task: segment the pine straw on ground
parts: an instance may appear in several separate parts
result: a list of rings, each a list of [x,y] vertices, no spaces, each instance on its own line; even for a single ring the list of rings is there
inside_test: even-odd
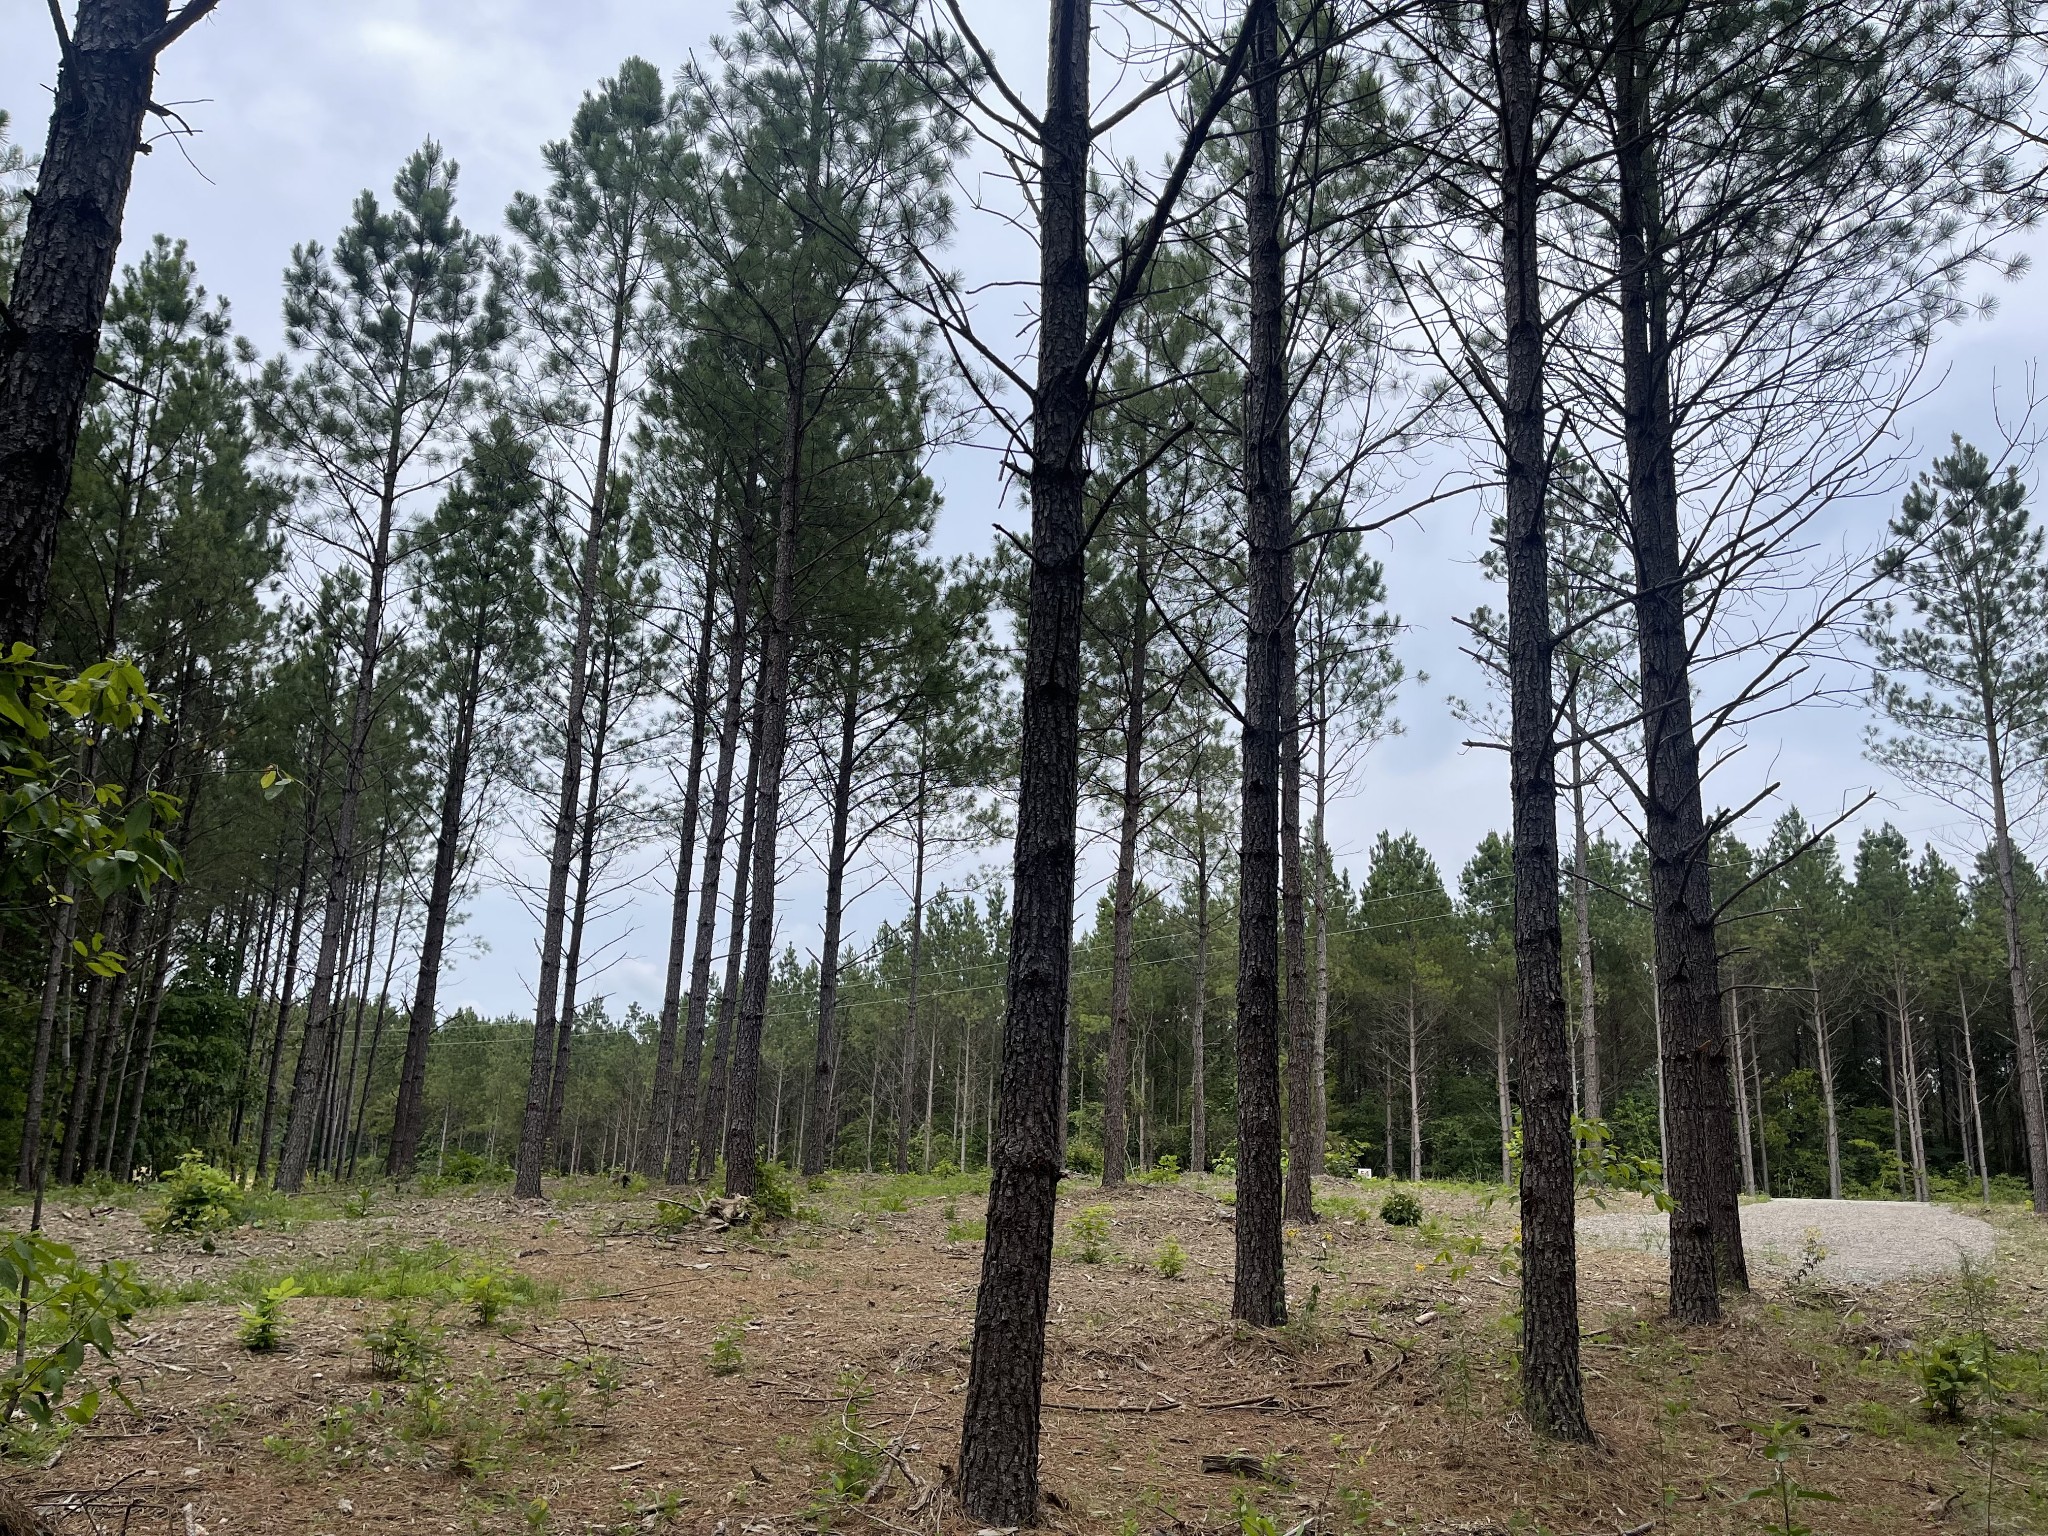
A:
[[[52,1233],[89,1256],[130,1255],[151,1282],[213,1297],[150,1309],[124,1359],[136,1395],[13,1483],[61,1532],[284,1533],[667,1530],[747,1536],[796,1530],[970,1532],[950,1493],[979,1259],[980,1196],[850,1178],[809,1194],[802,1217],[763,1235],[661,1230],[656,1203],[585,1184],[533,1206],[486,1194],[397,1201],[368,1219],[224,1234],[210,1255],[187,1243],[154,1248],[132,1211],[57,1213]],[[2005,1348],[2048,1345],[2048,1244],[2022,1216],[2002,1217],[1996,1299],[1939,1282],[1836,1295],[1768,1279],[1713,1329],[1680,1331],[1663,1320],[1661,1261],[1643,1252],[1582,1250],[1586,1385],[1598,1446],[1565,1448],[1534,1439],[1516,1407],[1514,1278],[1500,1269],[1513,1211],[1469,1191],[1422,1186],[1427,1226],[1400,1230],[1376,1220],[1377,1199],[1333,1183],[1326,1219],[1288,1239],[1292,1325],[1269,1335],[1227,1320],[1233,1232],[1221,1180],[1119,1191],[1068,1188],[1062,1229],[1087,1206],[1110,1206],[1109,1258],[1084,1264],[1063,1230],[1048,1341],[1042,1456],[1049,1528],[1079,1532],[1282,1531],[1718,1533],[1767,1529],[1779,1506],[1740,1499],[1773,1481],[1760,1425],[1790,1424],[1790,1475],[1837,1498],[1794,1513],[1825,1536],[2048,1529],[2048,1475],[2038,1413],[2009,1414],[2004,1440],[1923,1421],[1900,1349],[1959,1328],[1961,1311],[1980,1305]],[[503,1265],[561,1297],[477,1328],[450,1297],[399,1306],[444,1331],[435,1389],[371,1380],[362,1334],[394,1311],[370,1296],[294,1298],[285,1347],[259,1356],[238,1347],[239,1295],[292,1266],[445,1243],[458,1267]],[[1168,1238],[1186,1251],[1184,1275],[1163,1279],[1155,1258]]]

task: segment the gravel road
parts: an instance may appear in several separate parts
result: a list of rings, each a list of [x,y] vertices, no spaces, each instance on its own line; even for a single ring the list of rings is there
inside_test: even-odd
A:
[[[1836,1284],[1875,1285],[1894,1280],[1955,1271],[1965,1253],[1974,1261],[1990,1261],[1995,1249],[1995,1233],[1988,1223],[1950,1207],[1894,1201],[1837,1201],[1783,1198],[1745,1205],[1741,1210],[1745,1245],[1751,1267],[1784,1273],[1802,1264],[1809,1231],[1828,1255],[1818,1267],[1816,1277]],[[1581,1217],[1578,1232],[1590,1244],[1663,1253],[1667,1246],[1667,1218],[1660,1213],[1602,1212]]]

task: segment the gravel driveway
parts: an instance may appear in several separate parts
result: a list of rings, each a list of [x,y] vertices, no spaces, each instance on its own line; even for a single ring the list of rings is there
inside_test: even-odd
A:
[[[1813,1232],[1827,1256],[1816,1271],[1817,1277],[1837,1284],[1880,1284],[1893,1280],[1955,1271],[1963,1254],[1978,1262],[1989,1262],[1995,1250],[1995,1233],[1988,1223],[1947,1206],[1872,1200],[1837,1201],[1783,1198],[1744,1205],[1741,1212],[1746,1254],[1752,1267],[1784,1273],[1802,1264],[1808,1235]],[[1591,1244],[1661,1253],[1667,1250],[1668,1219],[1660,1213],[1607,1212],[1582,1216],[1577,1225],[1582,1238]]]

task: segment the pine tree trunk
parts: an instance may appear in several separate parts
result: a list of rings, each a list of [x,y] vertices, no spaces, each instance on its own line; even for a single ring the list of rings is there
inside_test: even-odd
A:
[[[430,878],[417,972],[386,1167],[388,1176],[399,1179],[413,1171],[424,1126],[424,1095],[428,1055],[437,1020],[438,988],[444,963],[446,938],[464,829],[466,796],[482,689],[483,647],[479,639],[472,643],[457,704],[457,718],[442,786],[434,861]]]
[[[1960,1032],[1963,1046],[1969,1098],[1969,1111],[1977,1145],[1982,1202],[1987,1209],[1991,1203],[1990,1158],[1983,1127],[1981,1099],[1970,1026],[1967,998],[1959,979],[1958,985],[1961,1014]]]
[[[1496,1081],[1502,1184],[1506,1186],[1514,1183],[1512,1148],[1513,1131],[1509,1074],[1509,1056],[1504,998],[1496,992]]]
[[[1409,1178],[1417,1183],[1423,1179],[1422,1126],[1419,1045],[1419,1022],[1414,978],[1411,973],[1405,1013],[1406,1033],[1406,1078],[1408,1090]]]
[[[715,1040],[700,1131],[698,1176],[708,1180],[724,1155],[727,1124],[726,1106],[734,1029],[740,992],[754,844],[758,831],[759,756],[750,750],[743,796],[740,836],[735,863],[735,881],[731,904],[724,973],[720,993]],[[750,727],[751,740],[759,742],[760,696],[758,678]]]
[[[1580,1376],[1575,1231],[1575,1155],[1569,1116],[1570,1054],[1562,976],[1548,550],[1548,475],[1540,271],[1539,78],[1529,0],[1489,0],[1498,81],[1504,353],[1501,435],[1505,489],[1504,545],[1507,577],[1513,899],[1523,1130],[1520,1206],[1523,1235],[1521,1370],[1525,1411],[1537,1431],[1562,1440],[1589,1441]]]
[[[283,969],[267,1069],[264,1103],[259,1126],[259,1141],[254,1177],[257,1184],[262,1184],[271,1152],[273,1127],[291,1008],[296,987],[309,889],[316,820],[325,766],[316,772],[308,791],[300,861],[295,885],[287,951]]]
[[[122,239],[123,217],[151,93],[169,0],[80,0],[70,41],[61,61],[49,129],[0,335],[0,647],[38,641],[59,524],[68,500],[83,409],[100,349],[102,321]]]
[[[689,695],[692,716],[666,966],[648,1123],[638,1146],[637,1171],[650,1181],[664,1178],[669,1165],[671,1133],[675,1107],[675,1055],[683,1002],[682,991],[690,924],[689,900],[700,817],[702,784],[711,716],[709,689],[716,634],[718,548],[714,537],[705,562],[703,603]],[[716,885],[717,870],[707,859],[708,884]]]
[[[1595,1122],[1604,1118],[1596,1003],[1595,967],[1591,929],[1591,889],[1582,748],[1576,740],[1572,747],[1572,793],[1575,843],[1574,852],[1574,891],[1576,954],[1580,994],[1580,1029],[1583,1053],[1584,1117]],[[1572,728],[1576,736],[1579,728],[1574,715]]]
[[[612,450],[630,305],[622,301],[614,308],[608,364],[603,380],[592,491],[578,576],[576,613],[563,734],[563,757],[554,816],[539,961],[535,1028],[513,1191],[517,1198],[540,1198],[552,1090],[569,882],[581,799],[588,682],[602,553],[608,534]]]
[[[1011,927],[998,1121],[959,1460],[960,1495],[965,1513],[989,1527],[1032,1525],[1038,1516],[1041,1385],[1058,1180],[1057,1071],[1070,975],[1078,807],[1082,610],[1085,587],[1087,439],[1090,414],[1088,209],[1090,0],[1051,0],[1048,87],[1039,129],[1040,294],[1030,469],[1031,551],[1026,610]]]
[[[2048,1215],[2048,1107],[2044,1107],[2043,1068],[2033,1009],[2008,813],[2001,726],[2003,722],[1989,686],[1982,690],[1986,728],[1987,759],[1994,814],[1993,852],[2001,899],[2016,1051],[2017,1083],[2021,1107],[2034,1213]],[[1988,676],[1988,664],[1979,670]]]
[[[699,895],[686,1006],[683,1048],[673,1125],[669,1133],[668,1181],[679,1184],[688,1176],[693,1151],[700,1140],[699,1104],[701,1068],[709,1006],[710,980],[726,842],[731,816],[731,792],[745,707],[745,671],[749,610],[753,582],[751,502],[742,509],[737,569],[732,584],[731,630],[727,646],[718,760],[714,779],[705,852],[705,878]],[[739,849],[736,883],[744,887],[745,839]]]
[[[926,863],[925,774],[921,748],[914,818],[914,856],[908,981],[899,1067],[895,1161],[895,1171],[900,1175],[909,1172],[915,1067],[921,1038],[918,1017],[922,954],[924,885]]]
[[[43,1114],[60,1003],[69,973],[76,911],[72,879],[67,874],[62,886],[63,901],[57,908],[37,1018],[37,1025],[14,1180],[18,1189],[36,1188],[44,1155]]]
[[[1279,1093],[1282,767],[1289,677],[1286,639],[1292,553],[1284,299],[1279,206],[1279,74],[1277,0],[1256,0],[1245,21],[1251,36],[1247,78],[1253,118],[1245,201],[1248,280],[1248,365],[1245,379],[1247,568],[1249,577],[1242,769],[1237,1040],[1238,1083],[1236,1255],[1232,1316],[1257,1326],[1276,1327],[1286,1319],[1282,1225],[1281,1127]]]
[[[1821,1081],[1824,1111],[1830,1199],[1843,1199],[1840,1144],[1830,1032],[1821,995],[1817,966],[1809,955],[1809,977],[1813,992],[1817,1066]]]
[[[1281,895],[1283,952],[1286,976],[1285,999],[1288,1164],[1283,1191],[1283,1220],[1303,1226],[1315,1222],[1312,1181],[1319,1162],[1315,1132],[1317,1091],[1313,1070],[1314,1049],[1312,1004],[1308,975],[1303,858],[1300,811],[1303,770],[1298,677],[1298,624],[1295,611],[1292,553],[1287,562],[1286,619],[1283,627],[1281,837]]]
[[[1110,996],[1110,1025],[1105,1082],[1102,1189],[1113,1189],[1125,1183],[1128,1149],[1127,1115],[1129,1099],[1133,941],[1136,900],[1136,857],[1142,813],[1147,664],[1146,597],[1150,590],[1148,548],[1140,530],[1136,561],[1130,661],[1126,673],[1124,753],[1112,922],[1112,970]]]
[[[849,658],[841,708],[841,727],[831,803],[831,832],[827,860],[823,944],[820,963],[818,1032],[804,1139],[803,1173],[810,1175],[822,1173],[832,1160],[835,1122],[834,1073],[838,1047],[836,1028],[844,890],[860,696],[860,673],[857,659]]]
[[[1645,833],[1669,1112],[1670,1184],[1676,1203],[1670,1217],[1670,1311],[1680,1322],[1703,1323],[1718,1319],[1720,1285],[1748,1288],[1736,1188],[1733,1089],[1721,1012],[1715,916],[1692,701],[1686,598],[1689,582],[1680,528],[1670,381],[1671,355],[1664,309],[1659,193],[1650,122],[1650,48],[1642,33],[1637,0],[1616,0],[1615,11],[1615,158],[1619,191],[1616,230],[1629,522],[1647,771]]]
[[[1740,1013],[1739,991],[1732,984],[1726,993],[1732,1022],[1729,1036],[1731,1051],[1731,1067],[1735,1082],[1735,1104],[1743,1194],[1754,1196],[1757,1192],[1757,1187],[1751,1128],[1747,1104],[1747,1076]]]
[[[598,715],[590,750],[578,843],[575,882],[563,976],[561,1013],[556,1032],[556,1045],[550,1080],[542,1156],[557,1142],[566,1095],[579,1001],[580,970],[594,880],[594,859],[600,810],[602,777],[607,755],[616,677],[616,651],[608,642],[599,672]]]
[[[1206,1093],[1206,1043],[1205,1032],[1211,926],[1209,908],[1207,842],[1204,815],[1201,772],[1198,765],[1196,783],[1196,877],[1195,881],[1196,937],[1195,976],[1190,1025],[1190,1170],[1199,1174],[1208,1168]]]

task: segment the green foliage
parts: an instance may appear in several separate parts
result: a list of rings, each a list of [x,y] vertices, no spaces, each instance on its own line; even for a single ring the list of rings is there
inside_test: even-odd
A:
[[[72,1249],[35,1233],[13,1232],[0,1243],[0,1292],[8,1301],[0,1313],[0,1352],[12,1366],[0,1380],[0,1436],[9,1432],[19,1414],[39,1430],[91,1422],[101,1406],[101,1388],[90,1385],[67,1405],[64,1400],[86,1371],[88,1352],[110,1363],[116,1351],[116,1334],[145,1302],[146,1294],[126,1265],[110,1261],[93,1267],[81,1263]],[[108,1377],[105,1388],[125,1401],[117,1372]]]
[[[1078,1136],[1070,1139],[1067,1147],[1066,1166],[1077,1172],[1099,1177],[1103,1169],[1103,1152],[1098,1142]]]
[[[1231,1511],[1239,1536],[1281,1536],[1282,1528],[1276,1519],[1260,1510],[1241,1487],[1233,1492]]]
[[[1761,1501],[1775,1507],[1763,1529],[1775,1536],[1815,1536],[1813,1531],[1801,1518],[1801,1505],[1814,1502],[1837,1502],[1838,1495],[1799,1482],[1791,1473],[1790,1460],[1800,1438],[1808,1432],[1806,1425],[1791,1419],[1769,1423],[1749,1422],[1746,1426],[1763,1438],[1762,1454],[1773,1467],[1773,1481],[1743,1494],[1743,1502]]]
[[[74,879],[104,898],[129,887],[146,890],[162,878],[180,875],[179,857],[167,834],[180,809],[175,797],[155,790],[130,794],[119,785],[94,782],[82,774],[76,738],[89,730],[104,739],[123,736],[164,715],[138,667],[126,660],[99,661],[76,672],[38,659],[32,646],[16,643],[0,660],[0,901],[68,902],[67,888]],[[105,975],[119,969],[120,959],[82,938],[81,958]]]
[[[872,1395],[859,1372],[850,1370],[840,1376],[836,1392],[845,1399],[834,1423],[820,1430],[812,1441],[813,1455],[823,1466],[822,1480],[806,1513],[821,1530],[829,1530],[835,1512],[860,1501],[872,1490],[885,1465],[881,1446],[864,1428],[863,1411]]]
[[[379,1380],[399,1380],[416,1383],[427,1381],[443,1362],[444,1354],[440,1343],[441,1330],[418,1322],[408,1310],[396,1309],[381,1323],[365,1330],[360,1337],[369,1355],[371,1374]]]
[[[1324,1153],[1325,1171],[1331,1176],[1344,1179],[1352,1179],[1362,1165],[1363,1149],[1347,1137],[1337,1134],[1331,1134],[1326,1141]]]
[[[292,1278],[286,1277],[274,1285],[266,1288],[256,1301],[243,1309],[243,1320],[238,1332],[238,1340],[245,1349],[257,1353],[272,1352],[281,1346],[287,1328],[282,1306],[285,1301],[303,1293]]]
[[[149,1222],[156,1231],[201,1237],[231,1227],[242,1219],[243,1191],[230,1175],[210,1165],[199,1151],[187,1151],[164,1181],[165,1205]]]
[[[744,1353],[741,1346],[746,1326],[744,1321],[735,1321],[722,1326],[714,1332],[708,1354],[708,1358],[712,1374],[721,1377],[737,1374],[745,1367]]]
[[[1104,1203],[1087,1207],[1069,1223],[1068,1230],[1074,1246],[1074,1255],[1079,1262],[1093,1264],[1104,1262],[1112,1255],[1109,1244],[1113,1209]]]
[[[1995,1381],[1996,1351],[1988,1336],[1981,1331],[1954,1338],[1940,1339],[1909,1351],[1904,1359],[1916,1382],[1916,1398],[1931,1421],[1952,1423],[1961,1421],[1972,1397],[1992,1391]]]
[[[1401,1227],[1419,1227],[1424,1219],[1423,1208],[1419,1200],[1411,1193],[1405,1190],[1396,1190],[1389,1193],[1382,1201],[1379,1214],[1382,1221],[1390,1225]]]
[[[1182,1177],[1179,1158],[1169,1152],[1158,1157],[1154,1168],[1138,1173],[1136,1182],[1152,1185],[1162,1185],[1176,1183]]]
[[[465,1150],[458,1149],[448,1155],[441,1176],[453,1183],[461,1185],[493,1184],[510,1182],[514,1171],[508,1163],[494,1158],[489,1159]]]
[[[1170,1236],[1162,1241],[1155,1256],[1154,1266],[1162,1278],[1172,1280],[1180,1278],[1185,1272],[1187,1257],[1186,1251],[1176,1239]]]
[[[478,1327],[487,1328],[495,1326],[505,1310],[518,1296],[506,1272],[494,1267],[486,1267],[466,1276],[461,1283],[459,1297]]]
[[[795,1213],[797,1201],[796,1187],[787,1169],[780,1162],[764,1161],[756,1164],[754,1201],[757,1221],[768,1222],[790,1219]]]

